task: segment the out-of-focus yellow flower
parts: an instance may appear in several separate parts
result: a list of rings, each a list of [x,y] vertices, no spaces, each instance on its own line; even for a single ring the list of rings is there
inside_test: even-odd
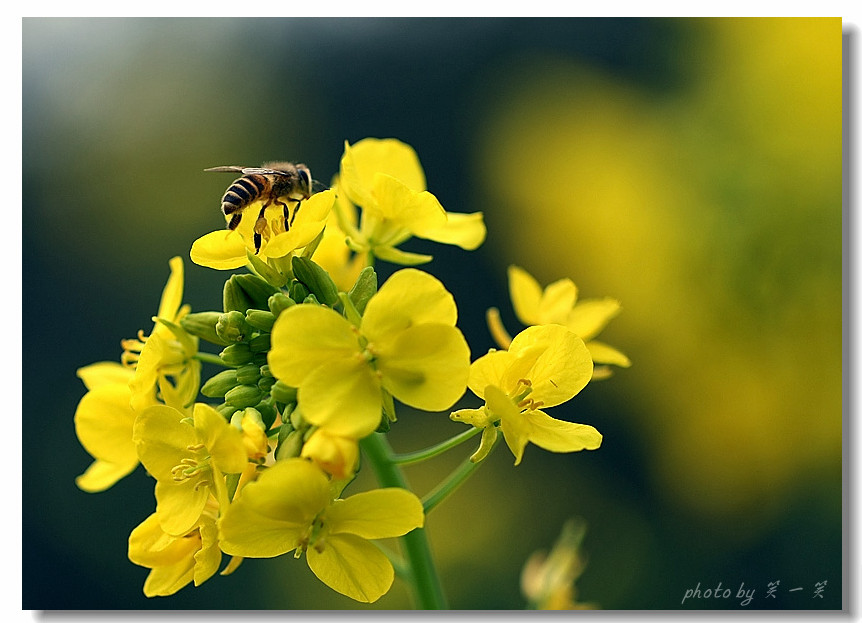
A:
[[[394,570],[387,557],[370,540],[401,536],[425,524],[421,501],[412,493],[400,488],[381,489],[360,493],[345,499],[333,499],[330,482],[322,471],[312,463],[300,458],[282,460],[264,471],[257,480],[244,486],[238,499],[231,503],[219,521],[220,543],[223,552],[237,556],[260,558],[275,557],[294,550],[297,558],[304,552],[312,572],[329,587],[360,602],[374,602],[389,590],[394,578]]]
[[[285,231],[283,213],[281,209],[275,210],[279,214],[268,220],[268,226],[264,232],[261,247],[256,256],[264,262],[271,258],[282,258],[309,244],[323,231],[335,200],[335,192],[328,190],[313,195],[302,203],[289,230]],[[248,253],[255,254],[254,233],[255,219],[243,218],[236,230],[218,230],[207,234],[196,240],[192,246],[190,256],[193,262],[199,265],[220,270],[232,270],[249,264]],[[262,208],[263,202],[258,201],[247,207],[246,211],[253,212]]]
[[[529,558],[522,571],[521,578],[521,586],[522,592],[533,608],[547,610],[598,609],[595,604],[577,602],[574,584],[584,569],[585,563],[580,551],[580,546],[586,531],[586,527],[583,521],[569,520],[564,525],[561,533],[550,552],[536,552]]]
[[[497,421],[518,466],[521,461],[526,443],[531,442],[551,452],[568,452],[599,448],[602,438],[601,434],[591,426],[561,421],[550,417],[538,408],[556,406],[574,397],[590,380],[593,367],[592,359],[581,338],[560,324],[528,327],[513,339],[508,350],[492,351],[475,361],[471,366],[468,386],[478,396],[486,401],[481,409],[464,409],[451,413],[451,418],[483,429],[480,447],[470,460],[477,462],[486,457],[497,437]]]
[[[221,552],[218,545],[215,510],[208,510],[201,515],[199,523],[187,533],[178,536],[170,535],[162,529],[156,513],[152,514],[133,530],[129,538],[128,557],[132,563],[151,569],[144,584],[144,594],[148,597],[172,595],[192,581],[197,587],[215,574],[221,562]]]
[[[340,480],[348,478],[355,472],[359,458],[359,449],[358,442],[353,438],[330,434],[325,427],[316,429],[302,447],[301,456],[311,460],[335,479]]]
[[[465,214],[447,213],[434,195],[426,190],[424,172],[413,148],[397,139],[366,138],[351,146],[346,141],[337,183],[339,190],[354,204],[363,208],[361,227],[350,226],[345,218],[341,218],[341,227],[347,233],[349,246],[359,253],[370,253],[375,257],[401,265],[414,265],[430,261],[431,256],[405,252],[395,247],[414,236],[471,250],[481,245],[485,238],[486,232],[482,213]]]
[[[150,405],[157,391],[164,402],[182,411],[196,398],[200,384],[201,363],[193,357],[198,353],[198,339],[181,328],[179,322],[190,310],[189,305],[182,305],[184,270],[181,258],[175,257],[169,261],[171,273],[163,291],[153,330],[148,337],[139,332],[138,339],[123,340],[123,363],[135,369],[134,376],[130,382],[132,408],[137,412]]]
[[[627,356],[616,349],[593,338],[601,332],[612,318],[618,314],[621,308],[619,301],[612,298],[578,300],[578,289],[572,280],[567,278],[553,282],[543,289],[535,278],[518,266],[510,266],[508,270],[509,290],[515,314],[524,325],[530,326],[557,324],[565,326],[577,334],[585,343],[595,364],[602,364],[629,367],[631,363]],[[604,367],[594,369],[594,379],[610,376],[610,370]],[[504,333],[491,329],[502,348],[508,347]]]
[[[386,392],[409,406],[428,411],[438,411],[450,408],[465,391],[469,372],[469,348],[461,332],[456,328],[457,310],[453,297],[435,277],[415,269],[404,269],[393,274],[367,304],[360,326],[356,327],[331,308],[307,304],[293,306],[281,313],[272,330],[272,348],[267,358],[273,375],[291,387],[297,387],[299,404],[306,421],[325,428],[333,435],[359,439],[374,431],[379,425]]]
[[[114,362],[100,362],[79,369],[78,374],[89,391],[84,396],[79,403],[74,416],[75,430],[80,443],[95,460],[82,475],[76,479],[76,483],[83,491],[96,492],[106,490],[135,469],[139,462],[132,436],[135,414],[130,405],[131,393],[129,383],[134,375],[133,370]]]
[[[212,407],[199,403],[194,406],[194,425],[190,424],[180,411],[165,405],[156,405],[143,410],[135,421],[133,436],[141,463],[156,480],[155,493],[157,504],[156,512],[163,530],[172,535],[187,534],[198,521],[212,492],[221,505],[227,505],[227,493],[223,473],[241,473],[247,465],[247,454],[240,431],[232,426]]]

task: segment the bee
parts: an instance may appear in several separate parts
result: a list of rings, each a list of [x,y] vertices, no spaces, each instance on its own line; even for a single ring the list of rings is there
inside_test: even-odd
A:
[[[233,172],[243,174],[229,186],[221,200],[221,208],[225,216],[231,216],[227,228],[234,231],[240,223],[245,209],[257,200],[266,200],[261,208],[254,226],[255,254],[259,253],[262,241],[262,235],[266,229],[267,223],[264,215],[267,208],[271,206],[282,206],[285,231],[289,229],[299,210],[302,201],[308,199],[312,193],[312,178],[309,169],[303,164],[296,164],[289,162],[270,162],[263,164],[261,168],[253,168],[238,166],[222,166],[205,169],[206,172]],[[294,203],[295,207],[290,211],[289,203]]]

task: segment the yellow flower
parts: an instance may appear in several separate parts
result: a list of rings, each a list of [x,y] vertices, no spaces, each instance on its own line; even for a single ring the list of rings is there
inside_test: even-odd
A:
[[[323,582],[331,588],[359,602],[374,602],[389,590],[394,578],[394,570],[386,555],[368,540],[401,536],[424,524],[422,504],[413,493],[399,488],[381,489],[360,493],[345,499],[334,499],[330,482],[319,468],[304,459],[294,458],[280,461],[263,472],[257,480],[244,486],[238,499],[231,503],[219,521],[220,543],[223,551],[231,555],[255,558],[275,557],[294,550],[297,558],[305,551],[309,568]]]
[[[171,273],[163,291],[155,324],[152,333],[146,337],[140,332],[137,340],[124,340],[122,344],[125,350],[122,359],[124,364],[135,369],[134,376],[130,382],[132,408],[138,412],[153,402],[157,390],[162,400],[167,404],[181,410],[187,407],[197,396],[200,383],[201,363],[194,358],[197,353],[198,339],[190,335],[179,326],[179,322],[189,311],[189,305],[182,305],[184,268],[181,258],[175,257],[169,261]]]
[[[290,386],[298,388],[298,401],[304,417],[311,424],[327,428],[329,434],[359,439],[374,431],[380,423],[385,392],[410,406],[429,411],[438,411],[450,408],[465,391],[469,369],[469,349],[461,332],[456,328],[457,310],[453,297],[435,277],[415,269],[404,269],[393,274],[368,303],[358,328],[330,308],[306,304],[293,306],[281,313],[273,328],[268,363],[274,376]]]
[[[627,356],[611,346],[594,339],[620,310],[620,303],[613,298],[578,300],[578,289],[571,279],[561,279],[550,284],[544,290],[531,275],[517,266],[509,266],[508,273],[510,295],[516,316],[524,325],[531,326],[551,324],[559,324],[567,327],[583,339],[595,363],[629,367],[631,363]],[[610,375],[610,370],[605,367],[594,370],[594,378],[602,378]],[[506,348],[506,343],[500,343],[502,348]]]
[[[359,459],[359,449],[357,441],[352,438],[330,434],[326,427],[316,429],[303,445],[301,453],[301,457],[311,459],[319,468],[328,473],[334,478],[340,480],[349,478],[353,475],[357,467]]]
[[[424,172],[413,148],[395,139],[366,138],[352,146],[346,142],[337,183],[339,190],[354,204],[363,208],[361,228],[342,226],[348,235],[348,243],[353,250],[362,253],[371,252],[375,257],[398,264],[412,265],[430,261],[431,257],[402,251],[396,246],[414,236],[471,250],[481,245],[485,238],[486,232],[482,213],[465,214],[447,213],[434,195],[426,191]]]
[[[227,494],[223,473],[241,473],[248,462],[241,432],[232,426],[212,407],[199,403],[194,406],[194,424],[190,424],[180,411],[165,405],[156,405],[143,410],[135,421],[133,436],[141,463],[156,480],[155,492],[157,503],[156,512],[163,530],[172,535],[182,535],[188,533],[200,518],[211,492],[221,504],[227,505]]]
[[[209,509],[201,515],[197,525],[185,534],[174,536],[165,532],[161,527],[156,513],[152,514],[133,530],[129,538],[128,557],[132,563],[151,569],[144,584],[144,594],[148,597],[172,595],[192,581],[197,587],[215,574],[221,562],[221,552],[218,545],[215,510]]]
[[[96,492],[108,489],[119,480],[133,471],[139,462],[132,436],[135,413],[130,406],[131,392],[129,384],[135,372],[120,364],[112,362],[100,362],[79,369],[78,374],[89,391],[84,396],[79,403],[74,416],[75,430],[81,444],[95,460],[82,475],[76,479],[76,483],[83,491]]]
[[[285,231],[283,213],[281,209],[272,208],[274,216],[268,220],[269,224],[263,235],[263,241],[257,257],[265,262],[269,259],[282,258],[309,244],[323,231],[335,199],[335,193],[330,190],[318,193],[303,201],[289,230]],[[219,230],[206,234],[193,243],[190,254],[192,261],[199,265],[220,270],[231,270],[244,266],[249,263],[248,253],[255,254],[254,233],[255,218],[243,218],[236,230]],[[263,205],[262,200],[247,206],[246,211],[256,213]]]
[[[533,608],[547,610],[598,609],[596,604],[577,602],[574,584],[584,569],[585,563],[580,551],[581,542],[585,534],[586,527],[583,521],[573,519],[566,522],[561,533],[550,552],[536,552],[529,558],[522,571],[521,578],[521,589]]]
[[[516,459],[516,465],[521,462],[526,444],[530,442],[552,452],[567,452],[599,448],[603,436],[591,426],[560,421],[550,417],[538,408],[556,406],[574,397],[590,381],[593,365],[589,352],[581,339],[571,331],[559,325],[528,327],[513,339],[508,350],[492,351],[475,361],[471,367],[468,385],[475,394],[486,401],[481,409],[462,409],[451,414],[451,419],[464,422],[483,429],[480,449],[470,458],[475,462],[486,457],[498,435],[495,424],[498,420],[506,442]]]

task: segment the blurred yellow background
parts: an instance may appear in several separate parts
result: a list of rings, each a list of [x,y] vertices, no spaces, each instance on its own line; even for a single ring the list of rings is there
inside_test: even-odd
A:
[[[89,462],[73,435],[72,416],[83,391],[74,369],[119,356],[119,340],[149,326],[173,254],[187,260],[187,299],[195,311],[219,308],[224,275],[191,265],[187,252],[194,238],[222,224],[217,201],[230,179],[201,172],[209,166],[301,159],[324,182],[336,172],[344,140],[394,136],[416,147],[432,191],[450,212],[484,211],[489,240],[474,254],[417,241],[411,249],[436,255],[427,268],[452,290],[474,358],[493,345],[484,323],[484,309],[497,305],[510,332],[520,330],[507,297],[506,266],[517,263],[545,285],[562,277],[574,279],[583,298],[614,296],[624,308],[600,337],[629,355],[634,365],[590,386],[553,416],[593,425],[605,435],[600,450],[557,456],[530,446],[517,469],[504,447],[427,520],[453,609],[520,609],[519,572],[533,550],[550,547],[567,517],[585,518],[587,566],[577,585],[582,599],[610,609],[739,608],[738,600],[680,602],[695,583],[757,588],[752,608],[841,608],[842,589],[842,24],[839,18],[749,18],[741,19],[25,19],[23,33],[24,305],[41,313],[24,315],[24,609],[168,608],[333,609],[358,607],[328,590],[292,558],[244,562],[238,573],[160,600],[146,600],[140,589],[147,572],[125,559],[127,533],[153,509],[149,478],[139,472],[101,495],[83,494],[73,483]],[[404,412],[391,433],[397,451],[414,450],[462,431],[444,415]],[[473,446],[437,463],[407,471],[420,496],[470,452]],[[408,608],[408,594],[399,583],[374,608]],[[805,589],[765,601],[767,582]],[[829,580],[823,599],[812,598],[814,583]],[[59,405],[39,402],[48,391]]]

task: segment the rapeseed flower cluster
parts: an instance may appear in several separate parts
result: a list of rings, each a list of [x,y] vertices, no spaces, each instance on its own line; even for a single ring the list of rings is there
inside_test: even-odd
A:
[[[421,500],[407,486],[385,434],[397,421],[396,404],[445,415],[471,426],[482,439],[462,472],[466,474],[491,453],[500,433],[519,465],[528,442],[555,453],[599,448],[602,435],[592,427],[553,418],[542,410],[568,402],[596,376],[594,364],[630,365],[623,354],[592,339],[620,308],[614,301],[576,303],[575,285],[565,281],[544,291],[522,269],[509,269],[513,305],[527,328],[511,339],[490,313],[492,332],[501,347],[472,360],[453,296],[436,276],[415,267],[433,259],[400,248],[413,236],[473,251],[487,234],[482,213],[448,213],[426,187],[424,172],[413,148],[395,139],[366,139],[346,146],[330,188],[305,199],[288,221],[279,207],[257,224],[245,218],[235,230],[218,230],[202,236],[191,245],[191,261],[218,270],[247,269],[226,278],[221,310],[193,312],[183,302],[183,262],[174,257],[151,332],[124,341],[120,362],[98,362],[77,371],[87,389],[74,416],[77,436],[94,461],[76,481],[84,492],[105,491],[141,464],[154,481],[154,510],[129,535],[129,561],[151,570],[143,585],[146,596],[164,596],[211,579],[229,556],[221,575],[231,574],[245,558],[305,557],[311,572],[332,589],[360,602],[375,602],[391,588],[398,567],[422,608],[445,606],[423,530],[428,512],[456,487],[443,482],[432,499]],[[365,461],[377,472],[380,489],[346,493]],[[405,561],[373,543],[393,536],[404,538]],[[456,447],[471,432],[423,452],[423,461]],[[375,265],[379,260],[403,266],[379,285]],[[469,389],[485,404],[449,412]],[[262,207],[262,199],[246,207],[256,214]],[[218,349],[218,354],[199,348],[202,342]],[[203,365],[216,371],[202,379]]]

